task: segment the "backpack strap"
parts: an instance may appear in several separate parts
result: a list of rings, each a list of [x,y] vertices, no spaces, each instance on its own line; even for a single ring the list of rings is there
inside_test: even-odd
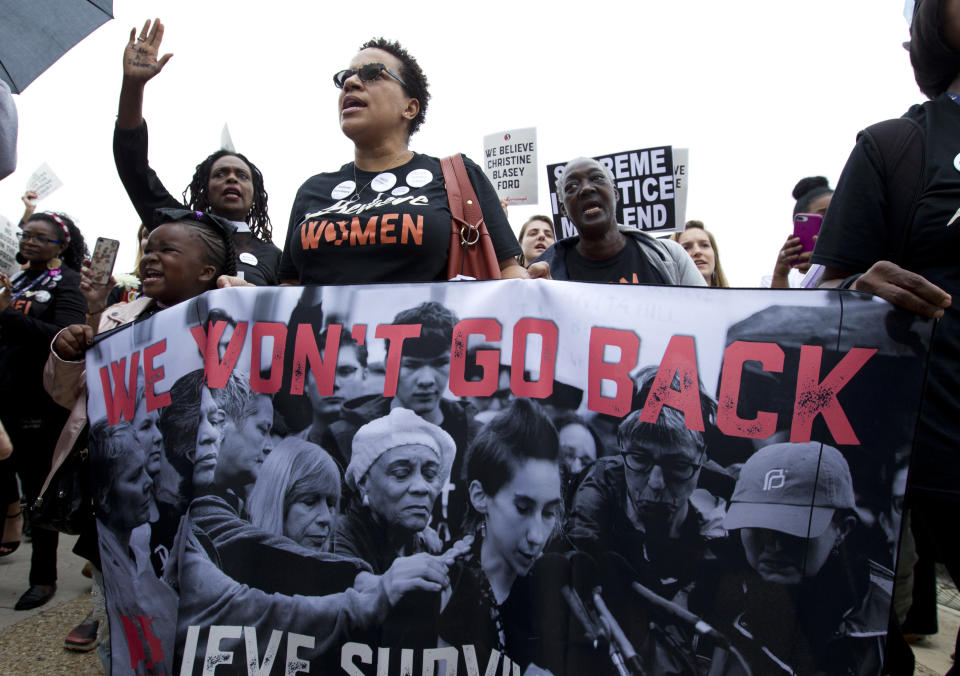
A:
[[[858,136],[867,135],[879,152],[885,189],[886,203],[884,210],[888,237],[888,258],[899,265],[903,265],[918,203],[925,184],[925,129],[913,119],[902,117],[873,124],[862,131]]]

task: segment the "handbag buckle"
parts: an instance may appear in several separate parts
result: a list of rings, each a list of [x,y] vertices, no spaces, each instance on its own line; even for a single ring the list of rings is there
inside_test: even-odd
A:
[[[480,235],[480,229],[475,225],[467,223],[460,227],[460,233],[461,243],[466,246],[471,246],[479,241]]]

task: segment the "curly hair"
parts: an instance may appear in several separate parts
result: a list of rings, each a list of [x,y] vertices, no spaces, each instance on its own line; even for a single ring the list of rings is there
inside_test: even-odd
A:
[[[382,50],[396,57],[401,63],[401,70],[400,75],[405,82],[404,89],[409,96],[418,100],[419,104],[419,112],[410,122],[409,133],[412,137],[424,122],[430,96],[428,89],[429,84],[426,77],[415,58],[403,47],[396,41],[389,41],[382,37],[370,39],[360,46],[360,50],[371,48]]]
[[[266,242],[272,242],[272,228],[267,211],[268,196],[264,186],[264,182],[262,174],[256,166],[242,154],[221,149],[211,154],[197,166],[191,182],[183,192],[182,196],[184,203],[194,210],[205,211],[209,208],[208,189],[212,166],[220,158],[226,156],[234,156],[247,164],[251,172],[254,191],[254,197],[252,206],[247,218],[254,237]]]
[[[70,241],[66,249],[60,254],[60,258],[67,267],[79,272],[81,268],[84,258],[89,257],[89,252],[82,233],[71,218],[64,213],[56,212],[36,212],[26,219],[26,223],[39,220],[48,223],[55,228],[57,232],[62,232],[62,227],[58,220],[69,229]]]

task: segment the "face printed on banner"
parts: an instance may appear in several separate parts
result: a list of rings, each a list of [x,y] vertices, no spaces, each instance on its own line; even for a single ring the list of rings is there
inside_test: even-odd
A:
[[[576,476],[585,468],[596,460],[597,453],[596,442],[593,436],[587,428],[579,424],[567,424],[558,433],[560,447],[561,461],[569,475]]]
[[[449,351],[432,357],[402,356],[396,394],[396,400],[399,405],[412,410],[429,420],[428,414],[439,412],[440,399],[449,381],[450,361]]]
[[[600,163],[590,158],[581,158],[568,164],[561,180],[557,187],[561,197],[565,213],[582,233],[602,232],[616,225],[616,204],[619,198],[619,194],[609,175]]]
[[[562,510],[561,484],[558,464],[547,460],[529,459],[519,466],[512,479],[493,496],[487,496],[484,502],[486,537],[483,544],[484,549],[503,561],[514,574],[521,575],[528,573],[546,545],[559,522]]]
[[[430,448],[416,443],[392,448],[379,457],[360,482],[361,493],[366,496],[371,510],[378,521],[389,526],[416,533],[423,530],[429,522],[433,506],[444,480],[440,475],[441,465],[436,452]]]
[[[703,453],[695,448],[668,446],[656,448],[641,444],[632,444],[623,454],[627,492],[634,511],[634,524],[649,534],[657,533],[669,537],[675,537],[677,529],[687,514],[688,500],[696,487],[704,457]]]
[[[313,375],[312,371],[308,371],[305,385],[305,391],[314,413],[325,419],[335,420],[340,414],[341,407],[344,402],[364,394],[364,382],[367,372],[360,362],[357,353],[357,348],[352,345],[341,345],[338,351],[333,390],[333,394],[329,396],[322,396],[317,393],[316,381]]]
[[[146,469],[146,456],[140,448],[131,448],[129,452],[123,454],[117,459],[113,472],[113,482],[107,498],[109,508],[104,515],[106,524],[115,532],[126,533],[148,521],[153,503],[152,481]]]
[[[290,504],[284,517],[283,534],[304,547],[321,550],[328,540],[335,523],[337,512],[337,500],[336,496],[319,493],[310,493],[299,497]]]
[[[211,167],[208,185],[208,200],[212,213],[236,221],[245,221],[253,203],[254,197],[254,188],[251,168],[243,160],[233,155],[225,155],[215,160]]]
[[[507,407],[510,401],[514,398],[510,388],[510,372],[509,368],[501,368],[499,375],[498,386],[496,391],[488,397],[470,397],[470,401],[476,406],[479,411],[489,411],[494,412],[499,411]]]
[[[700,228],[689,228],[679,235],[679,243],[688,253],[709,285],[714,274],[716,255],[706,232]]]
[[[225,422],[219,457],[216,464],[215,483],[219,487],[240,490],[255,481],[263,461],[272,448],[272,439],[270,434],[273,424],[273,407],[271,399],[264,395],[258,395],[253,411],[245,411],[246,415],[240,422],[227,418]]]
[[[193,464],[193,472],[192,479],[194,491],[199,493],[213,485],[221,443],[224,421],[224,413],[207,387],[202,387],[200,404],[201,408],[195,454],[190,459]]]
[[[782,532],[760,528],[741,528],[741,539],[748,562],[765,581],[788,585],[798,584],[805,578],[815,577],[826,562],[835,546],[839,544],[845,536],[845,531],[832,522],[820,536],[809,539],[790,535]]]
[[[159,410],[147,412],[146,399],[144,396],[138,403],[133,420],[133,432],[134,440],[145,455],[147,471],[153,478],[159,473],[163,451],[162,436],[158,426]]]

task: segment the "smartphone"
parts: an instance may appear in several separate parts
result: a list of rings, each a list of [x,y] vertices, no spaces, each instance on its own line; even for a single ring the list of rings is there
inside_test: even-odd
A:
[[[794,225],[793,234],[801,240],[802,252],[813,251],[814,247],[814,236],[818,234],[823,220],[823,216],[818,214],[813,214],[799,213],[794,218]]]
[[[104,285],[108,284],[113,270],[120,243],[118,240],[100,237],[98,237],[91,259],[90,269],[93,276],[93,283]]]

